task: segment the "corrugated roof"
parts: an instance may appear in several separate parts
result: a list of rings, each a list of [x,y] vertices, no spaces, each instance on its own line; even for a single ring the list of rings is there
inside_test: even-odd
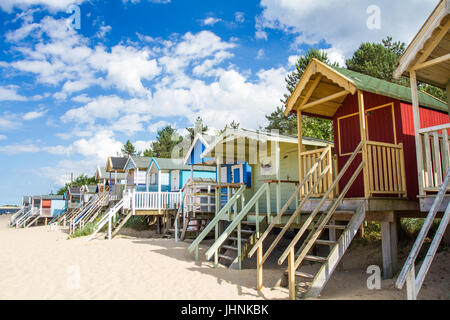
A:
[[[342,68],[331,66],[334,69],[346,77],[352,80],[359,89],[365,91],[393,98],[407,102],[412,103],[412,96],[410,88],[383,80],[350,70]],[[428,107],[439,111],[448,112],[448,106],[443,102],[425,93],[419,91],[419,104],[424,107]]]
[[[126,163],[128,159],[129,158],[123,157],[111,157],[110,160],[111,158],[112,169],[115,170],[124,170]]]
[[[131,158],[136,166],[137,168],[141,169],[145,168],[146,169],[149,165],[152,159],[153,158],[148,157],[144,157],[132,156]]]
[[[185,165],[183,159],[177,159],[157,158],[153,158],[157,164],[161,171],[162,170],[191,170],[191,166],[187,165]],[[196,165],[192,167],[194,171],[209,171],[213,172],[217,169],[207,166]]]

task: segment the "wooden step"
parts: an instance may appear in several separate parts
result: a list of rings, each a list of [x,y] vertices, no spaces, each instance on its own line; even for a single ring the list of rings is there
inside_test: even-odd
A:
[[[236,237],[228,237],[228,239],[234,241],[238,241],[238,238]],[[241,242],[248,242],[249,240],[249,238],[241,238]]]
[[[233,246],[227,245],[222,245],[221,248],[229,250],[237,251],[238,249],[238,248]]]
[[[297,271],[295,273],[296,278],[297,277],[299,277],[305,279],[312,280],[316,277],[313,275],[305,272]],[[285,275],[288,275],[288,270],[286,270],[285,273]]]
[[[334,214],[337,215],[350,215],[348,214],[352,215],[355,214],[355,211],[343,210],[336,210]]]
[[[252,230],[241,229],[241,233],[250,234],[252,234],[256,231]]]
[[[334,229],[345,230],[346,228],[346,226],[340,225],[325,225],[325,227],[323,228]]]
[[[244,221],[242,221],[241,224],[251,226],[256,226],[256,222]]]
[[[232,262],[237,258],[235,257],[233,257],[222,254],[217,255],[220,256],[218,257]]]
[[[323,257],[310,255],[306,255],[304,258],[305,260],[314,262],[325,263],[327,260],[327,258]]]
[[[332,246],[336,245],[337,243],[336,241],[332,241],[328,240],[317,239],[315,242],[315,244],[321,245]]]

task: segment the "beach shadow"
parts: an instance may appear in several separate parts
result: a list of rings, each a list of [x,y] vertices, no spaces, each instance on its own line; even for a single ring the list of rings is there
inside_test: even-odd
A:
[[[195,262],[193,253],[188,253],[189,242],[175,242],[174,239],[156,238],[151,239],[135,239],[132,243],[148,245],[151,252],[160,254],[180,261],[193,263],[193,267],[186,268],[187,270],[211,276],[216,278],[218,284],[227,283],[235,286],[239,296],[246,297],[254,297],[266,300],[270,299],[263,293],[256,290],[256,257],[244,260],[242,270],[233,270],[221,265],[215,268],[213,262],[205,260],[205,252],[214,241],[212,240],[207,240],[202,243],[199,248],[199,260]],[[270,284],[274,284],[285,268],[284,266],[280,267],[276,262],[268,260],[267,266],[264,271],[267,276],[269,272],[272,279],[265,279],[266,289],[271,288]],[[271,290],[278,290],[278,288],[268,289]]]

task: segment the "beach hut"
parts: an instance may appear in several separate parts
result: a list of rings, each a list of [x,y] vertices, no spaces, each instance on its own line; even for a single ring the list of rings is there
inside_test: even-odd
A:
[[[412,103],[412,114],[409,118],[411,123],[410,128],[411,139],[415,146],[415,159],[414,163],[417,171],[411,173],[411,179],[417,180],[417,193],[419,198],[421,211],[429,211],[423,226],[396,282],[396,287],[401,290],[406,283],[407,298],[411,300],[416,299],[442,239],[449,241],[450,237],[450,229],[448,225],[450,218],[450,197],[447,192],[450,186],[449,155],[449,143],[448,136],[450,125],[448,117],[443,114],[435,118],[428,112],[424,112],[421,101],[422,93],[418,91],[418,81],[438,87],[446,92],[448,102],[446,106],[442,106],[442,112],[450,112],[450,1],[441,0],[407,48],[397,63],[394,78],[399,79],[403,76],[409,77],[411,86],[410,99]],[[425,258],[420,267],[416,265],[416,260],[432,224],[439,215],[439,211],[445,211]],[[415,270],[418,270],[417,276]]]
[[[82,206],[83,202],[83,195],[81,189],[81,187],[68,187],[68,192],[67,190],[68,196],[68,208],[70,209],[74,209],[79,208]]]
[[[150,157],[130,156],[127,160],[124,169],[127,175],[127,187],[135,189],[133,190],[139,191],[146,192],[146,173],[152,158]]]
[[[82,202],[85,203],[89,202],[89,201],[93,196],[99,192],[99,190],[98,185],[83,185],[82,187],[81,185],[80,191],[82,195]]]
[[[257,131],[242,129],[232,129],[227,131],[206,147],[200,156],[206,163],[215,164],[218,172],[217,190],[216,194],[220,196],[220,200],[216,197],[217,210],[214,218],[190,246],[188,250],[197,252],[199,243],[214,229],[218,230],[216,240],[208,250],[207,255],[208,259],[214,256],[216,264],[220,262],[232,268],[241,268],[244,259],[250,244],[258,238],[260,234],[282,209],[282,204],[286,202],[299,184],[297,159],[298,155],[298,138],[279,134],[275,132]],[[332,143],[315,139],[304,138],[303,142],[307,151],[312,157],[322,152],[324,148],[333,149]],[[277,226],[282,225],[283,221],[276,221]],[[239,243],[245,238],[245,246]],[[292,204],[289,209],[293,210],[296,204]],[[323,188],[317,191],[318,196]]]
[[[301,288],[307,296],[318,296],[345,252],[357,231],[365,220],[381,222],[382,228],[383,273],[385,278],[391,278],[397,267],[397,247],[396,224],[400,217],[423,217],[420,204],[417,198],[419,187],[416,177],[417,169],[413,110],[411,89],[349,70],[329,66],[314,59],[308,66],[286,105],[285,114],[296,113],[299,126],[299,153],[298,160],[300,185],[292,195],[300,197],[300,202],[295,201],[297,208],[285,226],[258,263],[258,275],[262,270],[262,264],[277,245],[296,217],[305,215],[306,219],[298,232],[279,259],[280,264],[288,260],[289,269],[286,275],[289,285],[291,298],[295,299],[296,277],[311,284]],[[327,118],[333,121],[335,141],[335,151],[327,150],[311,161],[302,143],[301,119],[304,114],[313,117]],[[448,124],[447,104],[425,93],[417,93],[416,109],[423,115],[422,127]],[[320,263],[316,274],[301,274],[305,261]],[[271,224],[249,253],[254,254],[256,250],[262,251],[262,243],[272,229]],[[308,229],[312,229],[298,254],[293,249]],[[310,250],[318,250],[324,247],[329,248],[327,256],[309,255]],[[323,185],[325,193],[317,199],[313,197],[316,187]],[[337,170],[333,172],[332,157],[337,157]],[[335,177],[325,182],[324,177],[331,174]],[[262,279],[258,277],[258,288],[262,287]],[[341,235],[336,238],[337,231]]]
[[[108,186],[107,188],[109,191],[111,201],[116,201],[121,199],[123,195],[123,191],[124,191],[127,184],[127,174],[125,171],[125,167],[127,163],[128,159],[127,157],[108,157],[106,165],[106,172],[108,177],[105,185]]]

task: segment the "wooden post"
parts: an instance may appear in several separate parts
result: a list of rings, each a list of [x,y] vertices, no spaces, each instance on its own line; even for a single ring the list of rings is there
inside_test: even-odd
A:
[[[411,71],[410,74],[411,89],[412,95],[412,99],[413,115],[415,136],[416,152],[417,167],[418,175],[418,179],[419,195],[424,195],[423,176],[423,156],[421,138],[419,133],[420,127],[421,129],[420,123],[420,119],[419,104],[417,84],[415,71]]]
[[[446,88],[447,98],[448,110],[449,116],[450,118],[450,80],[447,84]]]
[[[263,255],[262,248],[262,244],[258,246],[257,253],[257,289],[258,291],[262,290],[263,286],[263,265],[262,261]]]
[[[288,275],[289,291],[289,295],[291,300],[296,300],[295,276],[295,255],[294,248],[293,246],[289,252],[288,261]]]
[[[370,197],[369,176],[368,165],[368,161],[371,161],[367,157],[367,147],[366,140],[367,142],[366,133],[366,123],[365,116],[364,97],[362,91],[358,90],[358,100],[359,114],[360,130],[361,140],[364,144],[362,148],[362,160],[365,164],[363,169],[364,191],[364,196],[366,199]]]
[[[397,219],[394,217],[393,221],[390,224],[390,235],[391,247],[392,265],[393,273],[396,273],[398,268],[398,244],[397,223]]]
[[[277,214],[279,214],[281,210],[281,165],[280,146],[279,141],[276,141],[275,149],[276,153],[276,167],[277,171],[276,178],[278,182],[276,186],[276,198]]]
[[[298,151],[299,171],[299,181],[303,181],[303,164],[301,156],[302,150],[302,119],[301,110],[297,110],[297,116],[298,136]],[[301,197],[302,193],[300,190],[300,195]]]
[[[384,279],[391,279],[393,275],[392,266],[392,256],[391,237],[390,222],[386,221],[382,221],[384,222],[381,222],[382,236],[382,251],[383,269],[383,273]]]

